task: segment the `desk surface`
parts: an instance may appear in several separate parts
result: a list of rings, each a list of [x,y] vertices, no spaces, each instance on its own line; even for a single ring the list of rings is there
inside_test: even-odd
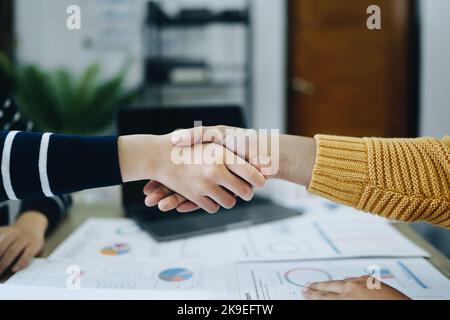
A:
[[[104,189],[100,191],[96,191],[96,196],[100,197],[104,197],[103,201],[89,201],[90,192],[79,193],[75,197],[74,205],[68,218],[64,220],[55,232],[50,236],[48,240],[42,256],[46,257],[72,232],[88,217],[123,217],[123,212],[121,208],[118,188]],[[408,238],[431,254],[430,261],[433,265],[450,279],[450,260],[448,259],[419,235],[409,226],[405,224],[394,224],[394,226]]]

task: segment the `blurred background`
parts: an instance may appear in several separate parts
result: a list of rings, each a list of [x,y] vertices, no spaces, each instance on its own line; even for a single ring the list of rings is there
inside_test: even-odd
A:
[[[317,133],[389,137],[442,136],[449,133],[450,105],[450,42],[447,37],[450,32],[450,0],[440,0],[162,0],[0,0],[0,90],[16,97],[24,111],[42,130],[86,134],[100,134],[114,131],[114,116],[119,108],[193,106],[237,105],[243,108],[250,126],[260,128],[279,128],[286,133],[311,136]],[[416,224],[415,228],[450,258],[450,232],[423,224]],[[366,8],[373,3],[381,8],[382,30],[368,30],[366,26]],[[66,27],[67,7],[75,4],[81,8],[81,30],[70,30]],[[272,183],[265,192],[278,200],[293,190],[288,185]]]

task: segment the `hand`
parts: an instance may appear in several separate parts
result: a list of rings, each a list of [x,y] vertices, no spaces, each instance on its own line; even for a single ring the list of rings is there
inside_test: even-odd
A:
[[[43,249],[45,242],[45,233],[48,223],[46,217],[40,213],[36,212],[28,212],[22,214],[14,224],[10,226],[0,228],[0,275],[15,262],[15,263],[11,271],[16,272],[26,267],[37,254]]]
[[[174,146],[182,147],[205,143],[213,143],[221,145],[225,147],[259,169],[267,177],[274,177],[277,173],[278,167],[272,167],[272,157],[279,157],[279,136],[272,135],[252,129],[239,128],[226,126],[212,126],[210,127],[198,127],[190,129],[180,130],[176,131],[171,134],[171,140]]]
[[[221,145],[245,159],[259,170],[268,178],[276,178],[293,182],[301,185],[308,186],[310,182],[315,161],[316,149],[315,139],[285,135],[279,135],[279,137],[260,135],[254,130],[229,127],[225,126],[216,126],[214,127],[197,127],[192,129],[175,131],[171,136],[172,143],[177,146],[187,146],[200,143],[211,142]],[[154,181],[145,187],[144,192],[147,196],[146,204],[150,206],[158,204],[161,210],[171,210],[176,208],[178,212],[189,212],[197,209],[197,207],[178,194],[164,186]],[[267,146],[263,155],[259,151],[262,137]]]
[[[368,284],[369,276],[362,276],[364,277],[350,278],[344,280],[320,282],[313,283],[306,287],[302,291],[304,297],[309,300],[410,300],[410,298],[386,284],[382,283],[380,289],[372,288],[374,289],[369,289]]]
[[[223,147],[215,144],[208,144],[185,147],[174,147],[170,140],[170,135],[164,136],[127,136],[119,138],[119,159],[123,181],[149,179],[159,181],[175,192],[183,196],[196,205],[211,213],[217,212],[219,205],[229,209],[236,204],[235,194],[245,200],[250,200],[253,195],[252,187],[262,187],[265,182],[264,176],[255,168]],[[174,156],[182,155],[183,161],[176,163]],[[194,160],[201,158],[201,162],[197,164]],[[188,155],[187,160],[183,155]]]
[[[171,141],[175,146],[182,147],[187,147],[193,145],[204,143],[214,143],[218,145],[225,146],[229,150],[247,161],[259,170],[266,168],[258,155],[254,154],[254,158],[251,152],[252,148],[247,148],[246,141],[251,145],[258,145],[257,135],[255,130],[228,127],[224,126],[218,126],[216,127],[198,127],[193,129],[177,131],[171,134]],[[198,206],[179,194],[175,193],[167,187],[156,181],[151,181],[144,187],[144,193],[147,196],[145,202],[147,206],[153,206],[158,204],[160,211],[169,211],[176,208],[178,212],[190,212],[198,209]],[[236,147],[232,143],[236,137],[238,143]]]
[[[154,180],[148,182],[144,188],[144,194],[146,195],[145,202],[146,206],[150,207],[158,205],[159,210],[165,212],[170,211],[175,209],[181,213],[186,213],[194,211],[199,209],[200,207],[194,203],[188,200],[184,197],[176,193]]]

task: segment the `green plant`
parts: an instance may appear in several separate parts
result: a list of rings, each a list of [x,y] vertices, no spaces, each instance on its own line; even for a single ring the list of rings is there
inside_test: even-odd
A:
[[[4,55],[0,54],[0,67],[3,71],[14,83],[14,95],[22,111],[30,120],[34,121],[39,130],[61,133],[84,134],[96,133],[110,126],[119,107],[130,104],[137,96],[137,90],[124,90],[123,83],[130,66],[129,61],[124,65],[115,77],[104,81],[99,80],[100,68],[98,64],[93,64],[86,69],[79,78],[64,69],[46,71],[35,65],[25,65],[21,66],[12,64]]]

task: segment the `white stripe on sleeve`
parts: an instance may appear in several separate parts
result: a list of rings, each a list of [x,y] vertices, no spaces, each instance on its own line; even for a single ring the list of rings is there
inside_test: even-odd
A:
[[[63,201],[60,197],[56,196],[54,197],[49,198],[53,200],[57,203],[57,204],[59,208],[59,213],[63,213],[66,209],[66,207]]]
[[[41,185],[43,192],[46,197],[53,197],[54,195],[51,190],[47,172],[47,160],[48,150],[51,133],[44,133],[41,140],[39,158],[39,172]]]
[[[4,145],[2,154],[1,171],[3,182],[3,184],[6,194],[10,200],[18,200],[12,186],[10,171],[10,162],[11,152],[13,141],[16,135],[20,131],[12,131],[7,134],[4,143]]]

